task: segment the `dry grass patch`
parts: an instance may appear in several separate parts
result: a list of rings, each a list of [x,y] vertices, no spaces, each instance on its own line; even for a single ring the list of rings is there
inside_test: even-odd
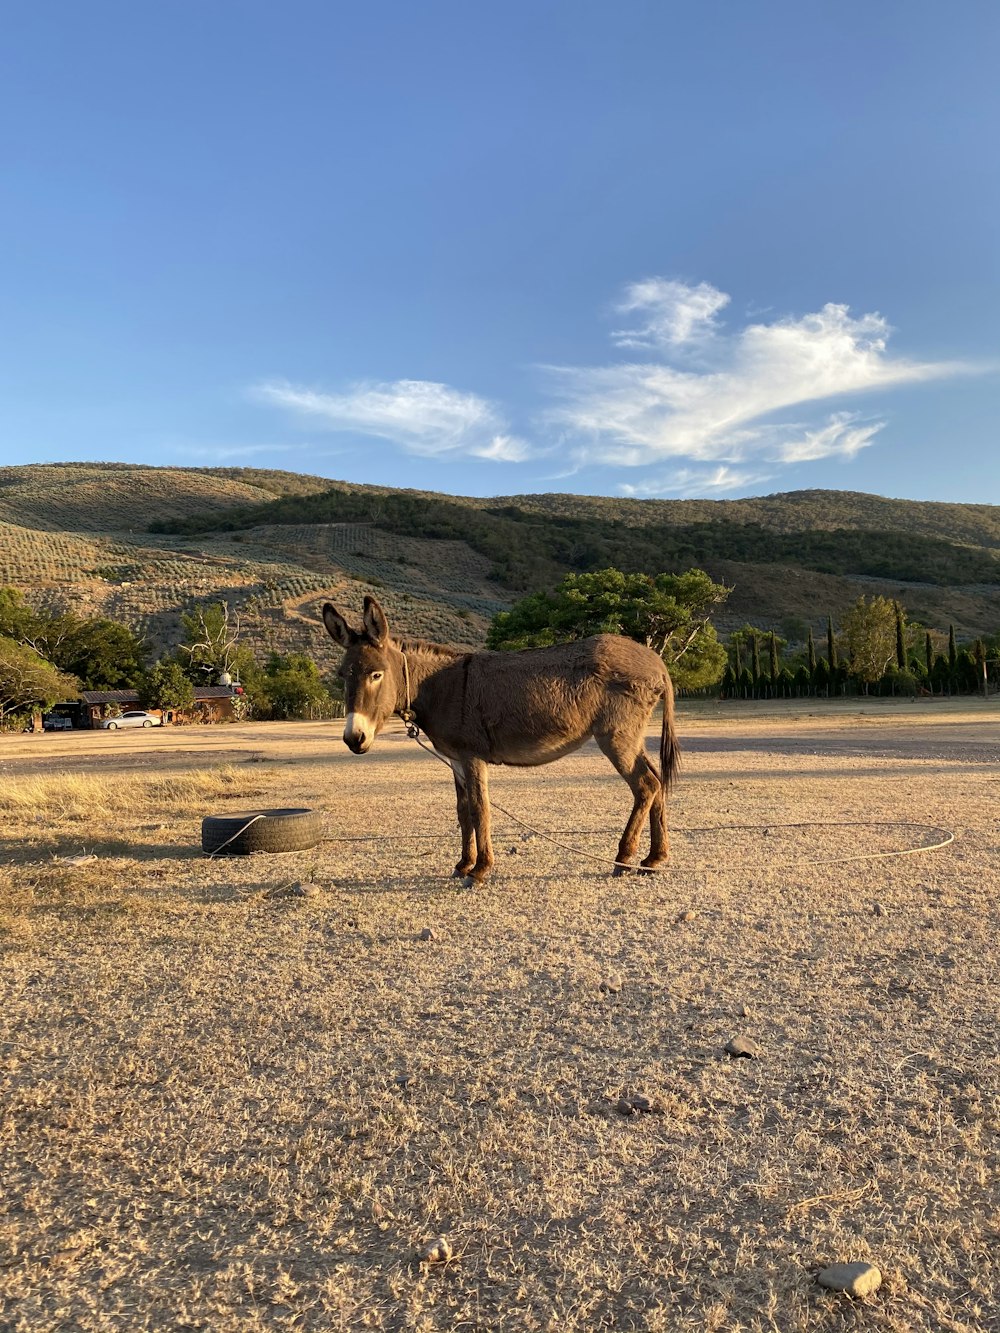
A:
[[[171,817],[187,815],[203,807],[206,801],[252,795],[262,789],[259,775],[234,765],[222,765],[217,767],[186,770],[165,775],[125,774],[111,772],[63,773],[21,778],[0,791],[0,811],[15,816],[71,821],[87,821],[113,817],[148,817],[160,810]]]

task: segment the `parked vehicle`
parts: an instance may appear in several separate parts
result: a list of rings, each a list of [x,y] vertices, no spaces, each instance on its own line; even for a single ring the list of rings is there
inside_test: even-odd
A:
[[[146,711],[127,711],[116,717],[108,718],[100,722],[99,729],[113,730],[121,728],[162,726],[162,718]]]
[[[69,717],[59,714],[51,714],[43,715],[42,722],[43,731],[50,731],[73,730],[73,725],[72,721]]]

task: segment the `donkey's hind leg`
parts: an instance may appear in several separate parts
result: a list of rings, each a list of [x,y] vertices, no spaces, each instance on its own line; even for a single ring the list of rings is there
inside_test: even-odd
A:
[[[652,869],[664,858],[665,815],[662,802],[663,794],[659,775],[646,755],[643,732],[637,735],[614,731],[594,734],[598,745],[630,787],[635,802],[621,838],[616,859],[615,875],[626,874],[635,856],[642,831],[652,811],[650,855],[643,862],[643,868]]]
[[[491,821],[488,782],[488,767],[482,759],[470,758],[465,764],[467,796],[470,819],[474,832],[476,847],[476,860],[471,872],[473,882],[478,883],[488,874],[494,863],[494,857],[491,840]]]
[[[647,762],[657,781],[657,790],[650,808],[649,816],[650,824],[650,851],[640,864],[644,870],[651,871],[669,859],[669,836],[665,804],[665,790],[658,771],[647,757]]]
[[[458,821],[460,826],[462,839],[462,855],[453,872],[454,876],[463,878],[469,874],[476,862],[477,854],[476,836],[469,803],[465,770],[456,760],[452,763],[456,792]]]

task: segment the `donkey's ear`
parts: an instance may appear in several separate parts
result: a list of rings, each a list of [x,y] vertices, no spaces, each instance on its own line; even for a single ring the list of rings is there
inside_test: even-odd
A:
[[[366,595],[364,599],[364,626],[367,636],[374,646],[381,647],[389,637],[389,629],[387,619],[380,605],[374,597]]]
[[[329,634],[340,646],[347,648],[360,637],[350,626],[343,616],[329,603],[325,603],[322,612],[323,620]]]

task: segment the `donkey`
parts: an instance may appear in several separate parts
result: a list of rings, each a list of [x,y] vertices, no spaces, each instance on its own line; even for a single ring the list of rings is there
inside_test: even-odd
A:
[[[345,742],[356,755],[368,752],[391,714],[416,723],[453,768],[463,851],[453,873],[479,883],[493,867],[487,764],[537,766],[570,754],[592,736],[633,792],[634,803],[618,847],[615,874],[629,873],[647,817],[650,825],[650,849],[640,868],[651,873],[669,857],[665,796],[677,772],[679,757],[672,682],[660,657],[649,648],[621,636],[606,634],[545,648],[511,652],[464,652],[431,642],[391,638],[386,614],[373,596],[364,597],[363,629],[357,632],[329,602],[323,606],[323,620],[329,635],[346,650],[339,673],[345,684]],[[655,706],[663,700],[659,770],[647,755],[643,735]]]

